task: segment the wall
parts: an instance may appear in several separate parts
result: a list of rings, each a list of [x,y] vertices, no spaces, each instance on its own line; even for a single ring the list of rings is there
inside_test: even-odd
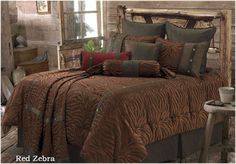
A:
[[[11,78],[11,74],[14,69],[14,62],[12,50],[11,32],[9,15],[8,8],[8,3],[6,2],[1,2],[1,71],[2,75],[6,75],[10,78]]]
[[[12,34],[13,35],[17,33],[23,35],[27,39],[27,43],[29,47],[37,47],[39,55],[44,53],[44,51],[48,50],[49,64],[50,68],[57,67],[57,44],[60,40],[60,36],[59,11],[58,12],[59,4],[57,1],[51,1],[51,13],[42,15],[37,13],[36,6],[36,1],[9,1],[10,11],[10,18],[11,22]]]
[[[117,20],[117,12],[116,7],[119,5],[126,5],[126,7],[141,8],[154,8],[159,9],[157,8],[172,9],[200,9],[215,10],[228,9],[232,10],[233,15],[232,20],[232,41],[233,39],[232,46],[232,63],[233,61],[232,70],[233,82],[232,82],[234,85],[235,63],[235,11],[235,2],[233,1],[224,1],[220,2],[220,1],[216,2],[212,1],[177,1],[179,2],[173,1],[127,1],[108,1],[106,5],[107,25],[107,31],[112,31],[116,30]],[[214,67],[218,66],[218,61],[217,63],[218,56],[208,56],[208,66],[210,67]],[[218,46],[219,41],[218,37],[217,37],[219,33],[219,29],[218,28],[215,39],[216,46]],[[219,23],[215,24],[219,26]]]

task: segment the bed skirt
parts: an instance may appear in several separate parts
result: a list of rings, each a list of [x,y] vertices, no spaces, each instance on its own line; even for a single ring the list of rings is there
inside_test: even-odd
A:
[[[201,149],[203,138],[204,140],[204,128],[199,128],[201,129],[196,129],[192,131],[175,135],[165,139],[158,141],[146,146],[147,147],[148,155],[143,161],[145,163],[149,163],[164,162],[173,161],[179,159],[183,159],[183,158],[196,152]],[[69,143],[68,147],[69,147],[70,162],[74,163],[75,162],[77,163],[86,162],[79,156],[81,148],[75,145],[70,145]],[[211,145],[212,144],[220,143],[222,140],[222,136],[223,122],[215,124],[211,141]],[[22,129],[18,129],[18,147],[22,147],[23,145],[22,140],[23,142],[23,134]]]

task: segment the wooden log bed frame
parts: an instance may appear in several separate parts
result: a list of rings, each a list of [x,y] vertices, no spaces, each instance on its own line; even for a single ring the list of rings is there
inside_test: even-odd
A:
[[[142,17],[145,21],[145,22],[149,24],[153,24],[153,18],[159,19],[160,18],[165,18],[169,20],[174,19],[182,19],[186,20],[186,24],[185,24],[184,28],[194,28],[198,21],[209,22],[210,26],[214,20],[219,20],[219,33],[220,31],[219,40],[219,46],[215,52],[215,53],[219,53],[218,61],[220,72],[226,77],[228,86],[232,85],[231,84],[232,62],[232,39],[231,35],[232,29],[231,30],[232,22],[232,10],[219,10],[215,11],[211,10],[192,10],[158,9],[153,9],[131,8],[126,8],[126,6],[121,6],[121,5],[117,7],[118,20],[117,25],[117,32],[122,33],[122,19],[126,19],[126,17],[130,16],[132,22],[136,16]],[[179,135],[178,144],[179,142],[177,156],[181,159],[188,154],[195,151],[200,148],[191,149],[186,145],[192,142],[199,143],[199,141],[196,141],[196,136],[203,136],[203,129],[198,129],[191,132]],[[223,142],[226,136],[222,134],[222,130],[218,129],[224,128],[228,129],[227,124],[221,125],[219,124],[214,127],[215,134],[219,136]],[[160,146],[170,146],[172,145],[162,145],[162,142],[157,142],[153,145],[148,148],[152,157],[153,152],[161,153],[153,149],[157,148],[155,145],[156,144]],[[221,157],[223,162],[227,162],[227,153],[223,152]],[[216,136],[212,136],[214,141],[212,142],[220,142]],[[149,156],[145,162],[149,162],[149,158],[153,163],[152,159],[156,159]],[[170,137],[169,140],[171,144],[171,137]],[[213,39],[213,45],[214,43],[214,37]],[[165,152],[168,153],[168,151]]]
[[[218,49],[219,55],[218,62],[220,67],[220,71],[224,74],[227,80],[229,87],[231,84],[231,80],[232,54],[232,38],[231,34],[232,30],[231,28],[232,24],[232,10],[219,10],[215,11],[211,10],[192,10],[158,9],[153,9],[131,8],[126,8],[126,6],[118,6],[117,9],[118,18],[117,27],[117,32],[122,32],[121,19],[126,18],[129,14],[133,22],[135,16],[139,16],[143,17],[146,23],[153,23],[153,18],[166,18],[170,20],[173,19],[179,19],[186,20],[185,28],[194,28],[197,22],[200,21],[209,22],[213,25],[212,21],[216,20],[220,20],[220,36],[219,34],[220,40],[220,44]]]
[[[231,52],[232,44],[231,32],[232,18],[232,10],[219,10],[215,11],[211,10],[204,10],[200,11],[188,10],[151,9],[131,8],[127,8],[124,6],[118,6],[117,9],[118,14],[117,31],[120,32],[122,31],[121,19],[125,18],[130,16],[133,21],[135,16],[139,16],[143,17],[146,23],[154,23],[152,18],[155,17],[159,18],[178,19],[185,19],[187,23],[186,22],[185,28],[194,28],[198,21],[212,22],[214,20],[219,20],[220,34],[220,43],[218,49],[219,57],[218,61],[221,73],[225,75],[227,82],[230,87],[231,83],[231,60],[232,56]],[[147,146],[148,154],[148,158],[142,162],[167,161],[176,160],[176,157],[181,158],[199,150],[201,144],[199,144],[204,132],[204,128],[200,128],[186,133],[176,135],[166,139],[159,141]],[[215,143],[222,141],[222,130],[223,126],[221,122],[220,124],[215,125],[213,132],[212,142]],[[74,145],[69,145],[71,162],[84,162],[78,155],[80,149]],[[19,135],[19,140],[23,136]]]

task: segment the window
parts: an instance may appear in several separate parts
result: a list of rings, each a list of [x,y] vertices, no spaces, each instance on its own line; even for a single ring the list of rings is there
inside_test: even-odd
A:
[[[77,41],[89,38],[95,38],[99,36],[102,36],[103,31],[102,30],[103,25],[102,20],[102,3],[101,1],[91,0],[81,1],[75,0],[73,1],[65,1],[60,4],[62,4],[61,9],[61,15],[62,37],[62,41],[73,41],[77,40]]]

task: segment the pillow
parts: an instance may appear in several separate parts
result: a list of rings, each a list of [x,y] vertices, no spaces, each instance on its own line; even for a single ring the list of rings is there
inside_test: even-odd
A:
[[[170,23],[166,23],[166,31],[168,40],[184,42],[189,42],[196,43],[203,42],[207,41],[210,42],[214,35],[216,31],[216,27],[202,28],[197,29],[183,28],[177,26]]]
[[[103,64],[103,72],[105,75],[120,76],[136,77],[140,76],[147,77],[153,77],[160,76],[160,65],[157,61],[153,60],[131,60],[127,61],[115,60],[105,60]]]
[[[201,66],[204,58],[206,58],[207,50],[208,52],[209,43],[207,42],[203,42],[199,43],[186,43],[184,44],[183,53],[178,66],[177,73],[187,75],[198,77],[201,75]]]
[[[81,65],[80,64],[80,54],[76,54],[78,55],[64,57],[64,67],[67,68],[71,68],[78,67],[78,69]]]
[[[60,64],[61,68],[80,68],[81,66],[81,49],[75,49],[71,50],[64,50],[60,51],[60,56],[61,60]]]
[[[158,60],[159,50],[161,45],[159,43],[155,44],[149,43],[136,42],[132,41],[125,41],[125,49],[126,51],[130,51],[132,55],[132,60]]]
[[[160,43],[161,44],[159,56],[158,61],[162,67],[165,67],[176,73],[177,67],[181,57],[183,50],[184,44],[182,43],[172,41],[168,40],[165,40],[159,37],[159,38],[156,39],[156,43]]]
[[[131,22],[125,19],[123,19],[122,22],[122,32],[129,35],[142,36],[142,35],[147,36],[152,36],[157,35],[163,38],[165,37],[165,23],[148,24],[146,23]]]
[[[179,27],[169,23],[166,23],[166,27],[167,37],[169,40],[183,42],[190,42],[195,43],[204,42],[208,42],[208,47],[209,49],[211,39],[212,39],[216,31],[216,27],[212,27],[199,29],[188,29]],[[205,73],[206,65],[207,61],[207,57],[205,54],[205,58],[204,56],[203,61],[201,67],[201,72],[202,74]]]
[[[119,54],[111,53],[103,53],[97,52],[91,53],[84,51],[82,53],[82,63],[81,70],[85,70],[90,67],[94,65],[96,65],[100,63],[103,63],[105,60],[110,59],[116,59],[125,60],[129,60],[130,56],[130,52],[123,52]]]
[[[107,41],[106,48],[106,52],[123,52],[125,50],[124,41],[129,40],[135,41],[138,42],[155,43],[156,38],[158,38],[158,36],[133,36],[122,33],[121,34],[114,32],[110,32],[109,36],[110,36],[108,40]]]

